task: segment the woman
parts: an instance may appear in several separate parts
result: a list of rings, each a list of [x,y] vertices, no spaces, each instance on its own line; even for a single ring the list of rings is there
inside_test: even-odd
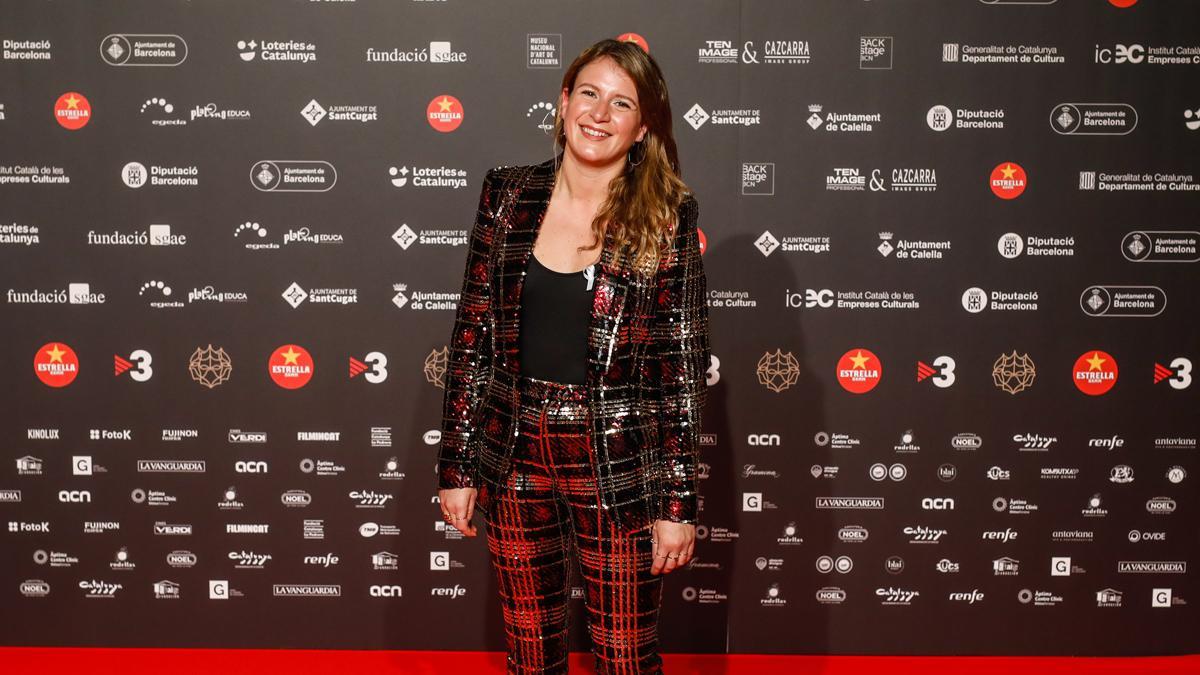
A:
[[[554,130],[557,157],[535,165],[498,167],[487,172],[470,241],[464,283],[451,342],[438,469],[442,517],[469,537],[477,533],[470,521],[476,504],[484,514],[492,563],[496,570],[506,625],[509,673],[566,672],[569,564],[581,564],[590,635],[599,673],[661,673],[656,634],[663,575],[685,565],[692,558],[697,512],[696,468],[699,422],[709,357],[705,281],[698,244],[698,204],[680,178],[666,84],[656,62],[636,44],[605,39],[584,51],[565,72]]]

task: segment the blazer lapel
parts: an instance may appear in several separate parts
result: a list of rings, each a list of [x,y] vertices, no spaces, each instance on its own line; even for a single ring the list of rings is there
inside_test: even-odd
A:
[[[555,163],[561,164],[562,152],[557,157],[532,166],[522,182],[515,187],[517,194],[509,213],[499,246],[494,292],[500,299],[499,334],[513,374],[519,374],[520,297],[530,256],[553,192]],[[588,363],[586,383],[590,392],[598,393],[604,388],[595,386],[612,361],[617,343],[617,331],[624,321],[624,311],[628,290],[628,280],[624,273],[614,269],[611,241],[606,239],[599,260],[593,286],[594,295],[588,330]]]

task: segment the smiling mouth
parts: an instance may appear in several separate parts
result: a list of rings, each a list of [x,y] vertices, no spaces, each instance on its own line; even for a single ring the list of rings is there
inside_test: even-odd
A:
[[[591,138],[600,139],[606,138],[613,135],[609,133],[600,131],[584,125],[580,125],[580,128],[584,135]]]

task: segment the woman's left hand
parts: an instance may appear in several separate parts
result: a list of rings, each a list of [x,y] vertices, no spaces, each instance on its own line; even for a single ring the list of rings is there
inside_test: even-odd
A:
[[[653,552],[654,557],[651,573],[656,575],[660,573],[669,573],[689,562],[692,557],[694,546],[696,529],[694,525],[674,522],[667,520],[655,520],[652,530]]]

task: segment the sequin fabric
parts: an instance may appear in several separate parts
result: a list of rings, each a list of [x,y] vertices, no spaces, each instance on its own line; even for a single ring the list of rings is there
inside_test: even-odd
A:
[[[627,529],[643,528],[658,519],[695,524],[698,508],[696,473],[701,409],[705,399],[705,373],[709,360],[708,317],[697,226],[698,203],[690,193],[681,204],[671,245],[654,273],[645,275],[614,265],[614,247],[605,245],[597,269],[588,334],[587,419],[594,455],[600,506]],[[553,191],[555,157],[539,164],[498,167],[487,171],[469,243],[463,288],[450,343],[438,468],[440,489],[504,484],[518,436],[520,293],[530,254]]]
[[[657,629],[663,576],[650,574],[653,558],[649,529],[628,531],[618,526],[607,509],[601,508],[593,465],[595,460],[587,418],[587,394],[583,385],[565,385],[524,377],[519,382],[517,437],[510,469],[502,485],[481,484],[477,502],[485,505],[488,545],[497,580],[506,629],[507,673],[567,673],[569,584],[573,565],[578,565],[597,674],[661,673],[662,661],[658,651]]]

